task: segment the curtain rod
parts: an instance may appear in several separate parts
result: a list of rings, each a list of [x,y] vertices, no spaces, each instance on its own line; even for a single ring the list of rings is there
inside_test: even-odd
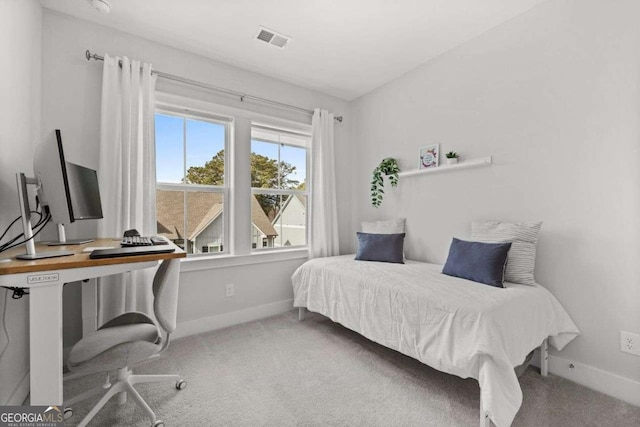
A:
[[[209,90],[221,92],[230,95],[239,97],[241,102],[247,99],[284,108],[292,109],[313,115],[314,111],[300,107],[246,94],[232,90],[204,83],[163,72],[155,70],[152,70],[157,76],[163,78],[198,87]],[[88,62],[92,59],[98,61],[104,61],[104,57],[98,55],[87,50],[86,49],[85,56]],[[343,121],[343,116],[337,116],[333,118],[340,123]]]

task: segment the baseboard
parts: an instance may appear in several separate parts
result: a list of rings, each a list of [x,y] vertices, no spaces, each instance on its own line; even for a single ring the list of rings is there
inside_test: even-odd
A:
[[[640,382],[611,373],[592,366],[573,361],[554,355],[549,355],[549,372],[553,374],[592,389],[640,407]],[[539,367],[539,351],[536,352],[531,364]]]
[[[29,369],[27,369],[25,373],[13,391],[8,398],[6,402],[2,403],[3,406],[22,406],[26,399],[29,394],[30,388],[30,380]]]
[[[293,299],[275,302],[224,314],[178,323],[176,330],[171,337],[175,339],[201,333],[215,330],[264,318],[284,313],[293,309]]]

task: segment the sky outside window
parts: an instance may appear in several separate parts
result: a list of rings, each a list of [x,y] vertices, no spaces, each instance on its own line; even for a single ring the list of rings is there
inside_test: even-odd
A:
[[[156,161],[156,173],[158,182],[173,183],[181,183],[184,175],[184,157],[183,134],[183,118],[167,115],[155,114]]]
[[[155,115],[156,136],[156,173],[158,182],[169,183],[181,183],[185,174],[184,147],[183,139],[184,133],[184,118],[159,113]],[[186,118],[186,133],[187,137],[186,146],[186,168],[194,166],[202,166],[220,151],[224,149],[225,135],[225,126],[220,124]],[[301,182],[306,182],[306,149],[273,143],[268,143],[252,140],[252,152],[265,156],[271,159],[278,160],[278,148],[280,148],[280,159],[296,167],[296,170],[287,178]]]

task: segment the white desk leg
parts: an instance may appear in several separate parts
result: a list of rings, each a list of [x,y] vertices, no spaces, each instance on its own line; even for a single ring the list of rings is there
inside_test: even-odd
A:
[[[97,329],[97,279],[91,279],[89,283],[86,283],[81,286],[82,302],[82,317],[83,337],[85,337],[89,334],[95,332]]]
[[[62,283],[53,283],[43,286],[34,287],[29,290],[30,312],[30,405],[63,405],[63,380],[62,376],[63,352],[62,329]]]
[[[480,391],[480,415],[479,419],[480,423],[480,427],[491,427],[491,421],[489,417],[485,411],[484,408],[482,396],[482,391]]]

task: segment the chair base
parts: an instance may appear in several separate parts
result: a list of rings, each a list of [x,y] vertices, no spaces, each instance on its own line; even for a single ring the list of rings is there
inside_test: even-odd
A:
[[[109,400],[117,394],[119,404],[124,404],[128,394],[145,411],[151,420],[151,426],[165,426],[162,422],[157,419],[155,414],[134,387],[134,384],[170,381],[176,381],[176,389],[181,390],[186,387],[186,382],[177,375],[136,375],[131,373],[133,372],[126,367],[118,370],[116,382],[112,384],[109,380],[108,374],[105,383],[100,387],[96,387],[70,399],[64,403],[64,407],[68,409],[73,405],[95,395],[107,390],[103,396],[94,406],[91,410],[78,425],[80,427],[86,426]],[[65,410],[65,418],[72,416],[72,410]]]

